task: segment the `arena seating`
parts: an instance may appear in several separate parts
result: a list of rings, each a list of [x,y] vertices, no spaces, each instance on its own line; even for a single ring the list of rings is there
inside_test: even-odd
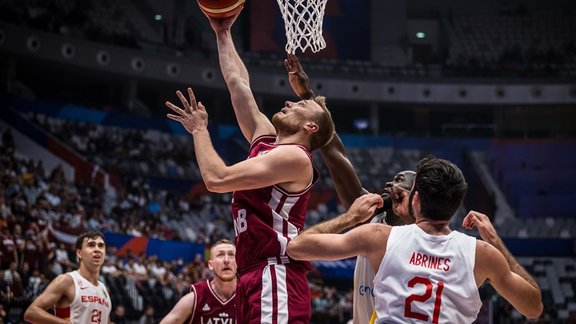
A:
[[[447,24],[450,43],[449,56],[446,62],[448,66],[459,67],[471,67],[465,73],[471,72],[475,66],[478,73],[490,74],[511,72],[518,75],[542,75],[555,71],[562,75],[573,75],[573,72],[559,67],[566,65],[575,66],[576,46],[573,37],[573,31],[576,27],[576,23],[573,17],[574,13],[570,11],[536,11],[529,13],[525,13],[463,17],[454,18]]]
[[[573,167],[576,162],[576,142],[570,140],[560,141],[543,140],[536,141],[500,140],[493,141],[488,151],[488,163],[496,179],[507,196],[512,207],[516,209],[517,215],[522,218],[544,218],[549,217],[568,218],[573,217],[573,211],[570,207],[570,203],[576,196],[576,190],[572,185],[576,177]]]

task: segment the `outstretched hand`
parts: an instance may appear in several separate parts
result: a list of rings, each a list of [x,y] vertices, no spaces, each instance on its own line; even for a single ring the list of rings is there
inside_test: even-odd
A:
[[[497,233],[490,220],[487,215],[481,213],[476,211],[470,211],[464,219],[462,226],[470,231],[475,225],[477,227],[480,235],[483,240],[493,245],[499,238]]]
[[[205,15],[209,20],[210,24],[212,28],[216,33],[224,31],[229,31],[235,22],[242,11],[243,9],[243,5],[242,8],[234,15],[229,17],[223,18],[213,18],[204,13]]]
[[[288,75],[289,82],[294,92],[302,99],[311,99],[315,96],[310,86],[309,79],[307,75],[304,71],[299,61],[295,55],[289,53],[284,61],[285,65]]]
[[[352,204],[347,212],[347,213],[354,221],[354,223],[362,223],[369,219],[374,213],[376,209],[383,206],[383,201],[382,196],[378,194],[368,193],[361,196],[356,199]]]
[[[207,129],[208,121],[208,115],[204,106],[201,102],[197,103],[193,92],[191,88],[188,88],[187,91],[189,96],[189,100],[178,90],[176,93],[182,104],[183,109],[175,105],[168,101],[164,104],[177,114],[167,114],[168,118],[181,123],[188,132],[192,134],[194,131]]]

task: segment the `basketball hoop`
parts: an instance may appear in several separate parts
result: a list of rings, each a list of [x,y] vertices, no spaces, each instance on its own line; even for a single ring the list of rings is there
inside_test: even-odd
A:
[[[294,54],[298,48],[303,52],[309,48],[315,53],[326,47],[326,43],[322,35],[322,29],[324,13],[327,0],[277,0],[281,11],[284,22],[287,41],[285,48],[287,53]]]

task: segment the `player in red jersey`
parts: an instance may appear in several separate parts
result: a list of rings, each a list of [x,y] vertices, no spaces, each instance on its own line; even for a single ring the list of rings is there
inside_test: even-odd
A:
[[[280,111],[274,115],[271,121],[260,111],[250,87],[248,73],[234,46],[230,30],[238,15],[229,18],[219,19],[208,18],[216,34],[221,71],[228,87],[240,129],[251,145],[248,159],[228,167],[214,150],[207,129],[207,116],[204,106],[196,103],[192,90],[188,88],[189,100],[178,91],[184,110],[170,103],[166,105],[177,113],[168,116],[181,123],[193,136],[197,161],[207,188],[214,192],[233,192],[232,206],[236,238],[238,271],[240,276],[238,289],[239,297],[238,321],[242,323],[309,323],[311,314],[310,293],[306,277],[310,267],[309,263],[291,260],[285,253],[287,242],[302,230],[311,189],[318,177],[312,163],[311,151],[321,147],[330,141],[334,132],[334,125],[322,97],[294,102],[287,101]]]
[[[199,282],[190,286],[190,293],[181,298],[171,311],[164,318],[160,324],[179,324],[186,323],[193,324],[212,323],[231,324],[236,323],[235,316],[236,315],[235,306],[237,279],[237,267],[235,259],[236,251],[234,244],[230,241],[223,239],[216,242],[210,249],[210,258],[208,262],[209,269],[213,271],[214,277],[210,280]]]

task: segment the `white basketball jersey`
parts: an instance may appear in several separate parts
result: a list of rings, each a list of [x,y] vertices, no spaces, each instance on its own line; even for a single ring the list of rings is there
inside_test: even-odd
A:
[[[476,251],[476,238],[454,231],[447,235],[435,236],[426,233],[416,224],[409,225],[392,227],[387,245],[386,253],[374,278],[375,305],[377,316],[377,323],[420,323],[424,322],[437,323],[472,323],[480,312],[481,302],[473,273]]]
[[[111,309],[111,300],[104,284],[99,281],[97,286],[94,285],[79,274],[78,271],[73,271],[66,274],[71,276],[74,282],[75,290],[75,296],[69,308],[69,319],[72,324],[109,324]],[[62,309],[57,309],[57,315],[64,314]]]
[[[374,298],[373,291],[374,271],[371,265],[365,256],[357,256],[354,274],[353,312],[353,324],[369,324],[374,310]],[[384,219],[385,215],[385,211],[373,217],[370,223],[381,223],[386,224]]]

